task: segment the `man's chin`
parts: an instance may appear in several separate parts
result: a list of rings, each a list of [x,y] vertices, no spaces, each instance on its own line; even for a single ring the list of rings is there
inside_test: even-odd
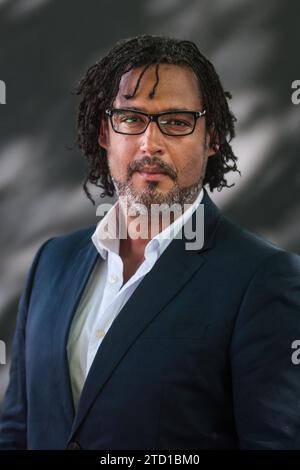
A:
[[[169,195],[162,192],[157,191],[155,194],[151,194],[144,192],[132,194],[123,194],[121,197],[123,201],[126,201],[127,205],[132,206],[145,206],[149,210],[152,205],[162,204],[172,202],[170,197],[168,197]]]
[[[191,203],[200,191],[202,186],[202,181],[188,188],[181,188],[175,181],[172,187],[165,190],[161,189],[161,185],[156,184],[152,182],[145,187],[141,188],[135,186],[132,181],[128,184],[115,182],[115,186],[117,190],[118,196],[120,198],[126,203],[127,207],[133,207],[144,206],[147,210],[151,209],[152,205],[166,205],[170,207],[175,204],[179,204],[182,205]]]
[[[154,178],[149,177],[133,178],[129,185],[132,192],[139,195],[146,193],[154,196],[155,198],[157,194],[161,195],[167,194],[174,190],[175,184],[165,175],[159,175],[162,177],[152,177]]]

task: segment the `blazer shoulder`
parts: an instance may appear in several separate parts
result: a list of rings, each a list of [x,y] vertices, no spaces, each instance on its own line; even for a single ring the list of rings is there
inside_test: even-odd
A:
[[[250,231],[234,222],[224,215],[222,214],[220,218],[216,234],[216,244],[223,253],[226,252],[232,257],[240,261],[240,263],[254,268],[268,259],[277,258],[293,258],[299,262],[300,258],[297,254],[293,253]]]
[[[55,237],[51,238],[54,240],[59,244],[65,244],[69,245],[74,243],[76,244],[79,242],[84,241],[91,238],[92,235],[96,228],[96,224],[91,226],[85,227],[65,234],[63,235],[59,235]]]
[[[44,249],[43,252],[43,256],[52,259],[56,259],[60,258],[64,260],[73,257],[77,253],[83,248],[89,246],[92,242],[91,237],[94,232],[96,228],[96,225],[83,228],[77,230],[63,235],[55,236],[47,240],[43,245]]]

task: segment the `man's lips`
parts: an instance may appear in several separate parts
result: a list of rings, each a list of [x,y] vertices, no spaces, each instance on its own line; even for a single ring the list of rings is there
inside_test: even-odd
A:
[[[167,177],[166,173],[160,170],[140,170],[138,172],[141,177],[148,180],[158,180],[163,179],[166,175]]]
[[[144,178],[152,180],[156,179],[160,179],[165,176],[167,176],[167,173],[163,170],[158,167],[145,167],[137,172]]]

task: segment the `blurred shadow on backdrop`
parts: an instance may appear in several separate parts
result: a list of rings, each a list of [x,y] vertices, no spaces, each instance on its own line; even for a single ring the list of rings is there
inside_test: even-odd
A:
[[[300,184],[299,141],[300,108],[291,103],[291,82],[299,78],[298,25],[300,6],[295,0],[285,5],[277,0],[262,5],[258,0],[233,1],[161,0],[115,2],[91,0],[87,3],[68,0],[0,0],[0,79],[5,81],[7,90],[6,104],[0,106],[0,181],[1,207],[0,338],[7,342],[9,351],[21,288],[33,257],[41,243],[52,236],[63,234],[96,223],[95,209],[85,196],[81,187],[85,172],[85,160],[74,146],[76,139],[75,121],[78,101],[71,93],[85,70],[98,59],[119,39],[143,33],[164,34],[195,41],[201,50],[214,64],[226,89],[233,92],[232,109],[238,118],[237,133],[233,146],[238,156],[242,177],[229,177],[229,182],[236,182],[236,187],[211,194],[214,200],[234,220],[285,248],[300,252],[300,214],[299,191]],[[0,399],[7,384],[8,364],[0,368]],[[100,202],[99,192],[92,191],[96,204]]]

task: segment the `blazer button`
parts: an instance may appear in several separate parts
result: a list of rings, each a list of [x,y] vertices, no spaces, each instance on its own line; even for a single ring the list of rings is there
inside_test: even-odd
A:
[[[68,444],[67,449],[68,450],[81,450],[81,447],[79,443],[75,441],[72,441]]]

